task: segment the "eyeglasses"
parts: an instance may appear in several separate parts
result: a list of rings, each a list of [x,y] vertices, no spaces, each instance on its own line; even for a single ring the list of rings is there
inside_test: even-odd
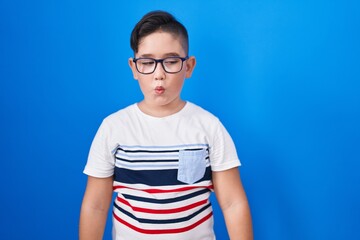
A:
[[[185,58],[175,56],[173,57],[169,57],[161,59],[147,58],[134,58],[133,61],[135,63],[137,71],[142,74],[152,74],[155,70],[159,62],[161,64],[163,68],[166,73],[174,74],[179,72],[182,70],[183,66],[183,62],[187,60],[190,57],[186,56]]]

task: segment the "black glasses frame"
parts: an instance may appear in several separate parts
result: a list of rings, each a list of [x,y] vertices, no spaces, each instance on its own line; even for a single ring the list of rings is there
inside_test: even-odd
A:
[[[183,67],[183,62],[189,59],[189,56],[184,57],[186,58],[175,56],[171,57],[167,57],[162,59],[146,58],[133,58],[132,62],[133,61],[135,63],[137,71],[142,74],[146,74],[145,75],[154,73],[157,67],[158,63],[162,63],[161,64],[165,72],[171,74],[175,74],[181,71]],[[147,59],[155,61],[155,66],[153,71],[148,73],[144,73],[140,71],[139,70],[137,65],[137,61],[140,60],[144,60],[142,59]],[[171,58],[176,59],[180,59],[182,61],[181,63],[181,67],[179,71],[175,72],[171,72],[167,71],[163,63],[165,59],[173,59]]]

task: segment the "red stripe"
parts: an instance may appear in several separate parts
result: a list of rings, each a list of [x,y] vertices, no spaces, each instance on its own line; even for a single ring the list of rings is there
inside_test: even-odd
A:
[[[133,188],[119,185],[113,187],[113,190],[126,188],[127,189],[138,190],[143,191],[145,192],[154,194],[155,193],[166,193],[177,192],[181,192],[190,190],[198,188],[204,188],[213,189],[213,185],[205,186],[191,186],[179,188],[171,189],[141,189]]]
[[[140,212],[156,214],[167,214],[176,213],[188,210],[205,204],[208,202],[207,199],[200,201],[194,203],[189,205],[177,208],[167,209],[153,209],[137,207],[132,206],[127,200],[117,197],[117,200],[122,203],[132,208],[132,210],[137,211],[135,212]]]
[[[212,212],[211,212],[203,218],[193,224],[190,225],[186,227],[173,229],[143,229],[135,226],[125,221],[119,217],[113,212],[113,215],[116,220],[122,224],[140,233],[147,234],[169,234],[180,233],[188,231],[196,227],[207,220],[213,215]]]

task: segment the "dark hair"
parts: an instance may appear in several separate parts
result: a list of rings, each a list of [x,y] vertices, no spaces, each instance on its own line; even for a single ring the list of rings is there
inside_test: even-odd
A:
[[[137,53],[140,41],[145,37],[159,30],[172,34],[177,37],[180,37],[182,42],[183,47],[186,53],[188,53],[189,45],[188,38],[188,34],[186,28],[178,21],[177,21],[175,17],[169,13],[164,11],[152,11],[143,16],[141,20],[137,23],[132,31],[130,41],[131,48],[133,49],[134,53]]]

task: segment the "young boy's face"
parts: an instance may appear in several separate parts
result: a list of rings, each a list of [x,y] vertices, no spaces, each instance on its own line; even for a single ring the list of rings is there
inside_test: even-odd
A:
[[[195,57],[190,57],[189,59],[183,62],[183,66],[181,71],[177,73],[166,73],[161,63],[158,63],[154,72],[150,74],[143,74],[138,72],[135,64],[132,60],[132,58],[129,59],[129,64],[132,70],[134,78],[138,81],[142,92],[144,96],[144,100],[143,103],[150,107],[163,107],[176,108],[182,101],[180,95],[183,85],[185,79],[190,77],[195,66]],[[147,58],[162,59],[168,57],[179,57],[186,58],[186,53],[181,43],[181,39],[178,37],[174,37],[171,33],[160,32],[155,32],[143,38],[139,45],[138,51],[135,56],[135,58]]]

